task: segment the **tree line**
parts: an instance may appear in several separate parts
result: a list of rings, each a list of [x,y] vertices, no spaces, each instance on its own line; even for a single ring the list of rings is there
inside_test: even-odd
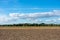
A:
[[[28,23],[25,23],[21,24],[10,24],[0,25],[1,26],[60,26],[60,24],[51,24],[39,23],[41,24],[34,23],[32,24]]]

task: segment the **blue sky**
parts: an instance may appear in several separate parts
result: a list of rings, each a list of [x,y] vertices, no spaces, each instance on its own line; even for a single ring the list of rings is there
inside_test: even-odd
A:
[[[0,24],[8,24],[21,23],[43,23],[41,22],[48,23],[59,23],[60,25],[60,0],[0,0]]]

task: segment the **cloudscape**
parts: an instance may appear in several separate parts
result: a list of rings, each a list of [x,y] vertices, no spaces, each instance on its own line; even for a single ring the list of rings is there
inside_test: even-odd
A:
[[[9,24],[22,23],[55,23],[60,24],[60,0],[0,0],[0,24]]]

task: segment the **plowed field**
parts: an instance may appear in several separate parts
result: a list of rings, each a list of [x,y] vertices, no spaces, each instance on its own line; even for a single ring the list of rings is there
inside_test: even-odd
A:
[[[19,28],[15,29],[17,28],[0,28],[0,40],[60,40],[60,28],[59,27],[57,28],[44,28],[46,29],[42,28],[36,28],[38,27],[34,28],[21,28],[23,29]]]

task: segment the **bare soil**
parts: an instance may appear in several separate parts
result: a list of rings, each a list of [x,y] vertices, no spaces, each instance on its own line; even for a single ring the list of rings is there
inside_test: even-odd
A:
[[[13,28],[11,29],[12,28],[8,29],[4,28],[6,29],[2,28],[0,28],[0,40],[60,40],[60,29],[58,28],[59,29],[53,28],[55,29],[51,28],[50,29],[46,28],[44,29],[43,27],[42,29],[40,28],[35,29],[37,28],[33,29],[35,28],[29,28],[31,29],[28,28],[24,29],[26,28],[22,29],[18,28],[19,29],[14,28],[16,29]]]

